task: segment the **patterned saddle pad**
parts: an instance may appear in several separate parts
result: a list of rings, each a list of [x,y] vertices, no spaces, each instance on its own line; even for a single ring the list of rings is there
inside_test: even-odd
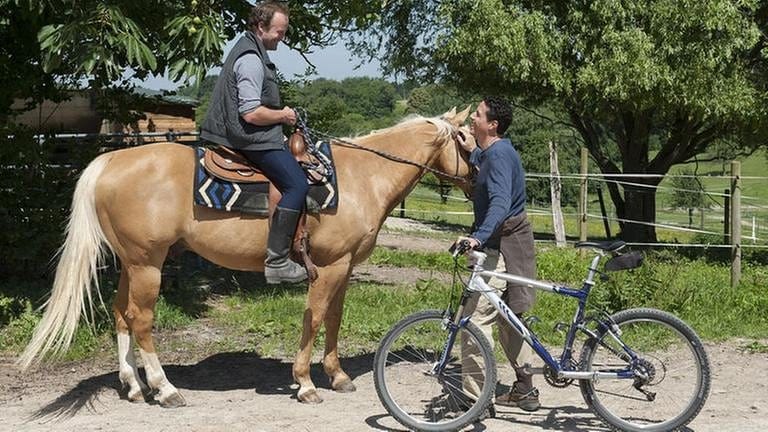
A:
[[[197,146],[196,153],[194,188],[194,204],[226,211],[234,211],[266,217],[269,213],[269,183],[240,183],[223,180],[212,176],[205,170],[203,157],[205,149]],[[323,210],[331,210],[336,209],[338,202],[337,178],[329,142],[316,142],[316,155],[322,162],[317,166],[302,166],[306,171],[315,170],[307,175],[309,186],[306,209],[310,213],[318,213]]]

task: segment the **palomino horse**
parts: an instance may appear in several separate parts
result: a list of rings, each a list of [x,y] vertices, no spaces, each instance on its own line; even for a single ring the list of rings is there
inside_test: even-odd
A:
[[[152,333],[154,310],[161,283],[161,269],[170,248],[184,247],[221,266],[237,270],[263,271],[268,225],[266,219],[215,210],[193,205],[192,180],[196,154],[191,147],[162,143],[111,152],[97,157],[82,173],[75,190],[65,244],[62,248],[51,296],[33,338],[17,362],[25,370],[49,351],[62,351],[69,346],[82,312],[93,305],[91,283],[97,281],[97,270],[108,247],[121,261],[120,279],[113,308],[116,324],[119,367],[119,377],[131,401],[143,401],[151,388],[162,407],[184,406],[185,400],[167,378],[156,353]],[[333,389],[341,392],[354,391],[355,387],[339,363],[337,341],[346,289],[353,266],[367,259],[373,250],[379,230],[390,212],[405,198],[428,167],[457,178],[470,176],[467,158],[454,139],[457,128],[466,120],[468,109],[457,114],[455,108],[440,118],[410,118],[395,126],[355,139],[355,144],[374,150],[377,154],[337,142],[334,149],[340,195],[337,212],[309,217],[310,249],[318,269],[318,277],[309,287],[300,346],[293,367],[293,377],[299,385],[298,400],[312,403],[323,402],[309,375],[313,342],[321,325],[326,327],[324,367]],[[134,340],[138,345],[146,372],[148,388],[139,377],[133,347]],[[395,157],[382,157],[383,152]]]

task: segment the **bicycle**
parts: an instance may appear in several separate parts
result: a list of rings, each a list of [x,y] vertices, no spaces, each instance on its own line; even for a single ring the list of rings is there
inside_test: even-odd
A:
[[[506,323],[516,329],[544,362],[544,368],[529,368],[530,373],[543,374],[548,384],[561,389],[579,381],[583,398],[594,414],[614,431],[651,432],[675,430],[689,423],[699,413],[708,397],[711,379],[709,362],[701,341],[693,329],[670,313],[648,308],[628,309],[609,315],[603,312],[596,316],[586,317],[586,304],[597,274],[607,279],[607,272],[638,268],[644,257],[637,252],[619,253],[625,245],[623,241],[579,242],[575,246],[591,248],[596,252],[581,290],[506,273],[484,270],[485,253],[468,249],[469,243],[464,241],[452,247],[455,275],[459,268],[459,256],[467,252],[471,275],[463,290],[456,311],[429,310],[413,314],[396,323],[381,341],[374,358],[374,383],[379,398],[386,410],[399,422],[410,429],[420,431],[445,431],[458,430],[477,420],[486,412],[494,414],[492,402],[497,382],[494,352],[489,343],[478,328],[463,314],[464,306],[471,295],[479,293],[489,299]],[[542,344],[534,332],[510,310],[481,276],[491,276],[575,299],[578,304],[570,326],[559,324],[561,328],[567,327],[562,353],[557,359]],[[461,345],[479,350],[483,365],[472,379],[483,384],[476,400],[463,391],[462,381],[471,371],[462,371]],[[574,345],[578,332],[586,336],[578,363],[574,358]],[[602,271],[597,270],[600,259],[610,255]]]

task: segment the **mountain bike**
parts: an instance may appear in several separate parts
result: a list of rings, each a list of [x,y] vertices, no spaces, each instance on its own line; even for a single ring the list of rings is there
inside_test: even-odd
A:
[[[584,400],[597,417],[615,431],[654,432],[675,430],[689,423],[701,410],[709,394],[711,377],[707,355],[700,339],[692,328],[671,313],[649,308],[628,309],[610,315],[604,312],[587,316],[586,308],[589,295],[596,283],[596,275],[607,278],[607,273],[640,267],[644,256],[637,252],[622,253],[625,243],[621,241],[579,242],[575,247],[590,248],[595,252],[582,287],[578,289],[506,273],[485,270],[483,266],[487,254],[470,249],[467,241],[452,246],[455,275],[461,265],[459,257],[466,253],[470,275],[454,310],[429,310],[416,313],[401,320],[383,337],[374,357],[374,383],[379,398],[386,410],[399,422],[410,429],[420,431],[449,431],[461,429],[493,409],[492,401],[497,383],[494,351],[484,335],[464,313],[465,304],[471,295],[483,295],[495,306],[503,320],[499,325],[511,325],[543,361],[543,367],[528,369],[530,373],[543,374],[546,382],[554,387],[564,388],[578,381]],[[571,323],[557,325],[566,332],[562,351],[557,357],[551,354],[527,323],[519,318],[483,277],[494,277],[574,299],[577,304]],[[479,351],[480,367],[462,372],[462,345]],[[471,372],[473,381],[482,383],[478,398],[472,398],[463,386]],[[574,359],[574,345],[579,334],[584,335],[580,356]],[[600,271],[598,266],[604,257],[609,257]]]

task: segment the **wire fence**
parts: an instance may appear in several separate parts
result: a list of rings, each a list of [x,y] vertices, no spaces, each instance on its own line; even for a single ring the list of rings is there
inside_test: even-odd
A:
[[[728,228],[727,202],[730,197],[729,186],[736,179],[730,174],[639,174],[565,173],[557,177],[563,185],[576,186],[585,179],[589,185],[587,207],[582,214],[572,205],[566,205],[562,212],[564,217],[574,222],[583,216],[595,223],[590,225],[588,237],[610,237],[624,224],[648,225],[663,234],[656,246],[668,244],[680,247],[701,247],[726,248],[732,246]],[[406,205],[399,208],[394,214],[422,219],[449,219],[468,226],[473,218],[470,204],[466,198],[440,185],[426,185],[431,187],[416,188],[406,199]],[[765,247],[768,239],[768,177],[748,175],[737,178],[741,183],[741,241],[744,247]],[[198,145],[199,132],[165,132],[36,135],[35,139],[39,142],[54,140],[59,143],[72,143],[95,140],[105,149],[140,145],[159,140]],[[606,206],[600,206],[598,196],[611,188],[630,189],[635,193],[655,195],[656,208],[654,221],[643,221],[627,215],[619,217],[609,198],[604,199]],[[531,199],[528,205],[528,213],[542,221],[553,216],[553,211],[547,199]],[[550,173],[533,173],[526,173],[526,181],[529,185],[544,181],[547,191],[554,176]],[[700,206],[683,208],[674,204],[686,196],[700,196]],[[681,187],[675,184],[676,179],[691,179],[697,181],[697,187]],[[566,234],[575,237],[576,223],[566,223]],[[418,206],[408,206],[415,200],[419,202]],[[600,223],[606,228],[600,232]],[[673,239],[664,243],[661,239]],[[704,235],[706,242],[699,241]],[[721,242],[714,242],[717,237]]]
[[[628,174],[608,174],[590,173],[586,175],[567,173],[559,176],[561,183],[573,182],[577,184],[586,177],[590,187],[585,214],[591,223],[589,237],[610,237],[607,233],[599,231],[600,224],[609,224],[612,233],[617,233],[623,224],[634,224],[653,227],[659,235],[659,241],[655,243],[631,243],[638,246],[704,248],[733,248],[728,228],[727,202],[731,195],[728,189],[735,178],[730,175],[701,175],[679,174],[658,175]],[[418,219],[441,221],[469,226],[473,218],[471,202],[454,192],[445,193],[433,184],[426,184],[430,187],[417,188],[405,199],[405,205],[395,210],[394,214]],[[768,249],[768,176],[738,176],[741,183],[741,225],[740,246],[744,248]],[[615,185],[621,190],[626,188],[655,195],[656,208],[654,221],[645,221],[630,217],[619,217],[607,197],[604,212],[599,206],[598,193],[605,193],[609,185]],[[546,219],[552,220],[553,210],[546,199],[531,199],[527,205],[527,211],[534,221],[547,229]],[[526,173],[526,181],[529,185],[535,182],[550,182],[553,177],[550,173]],[[673,205],[686,196],[699,195],[701,206],[686,208]],[[582,214],[571,204],[562,209],[562,215],[568,220],[577,221]],[[693,179],[699,182],[697,188],[675,186],[675,179]],[[577,237],[575,223],[566,223],[566,234],[570,237]],[[654,181],[657,185],[644,184],[641,180]]]

